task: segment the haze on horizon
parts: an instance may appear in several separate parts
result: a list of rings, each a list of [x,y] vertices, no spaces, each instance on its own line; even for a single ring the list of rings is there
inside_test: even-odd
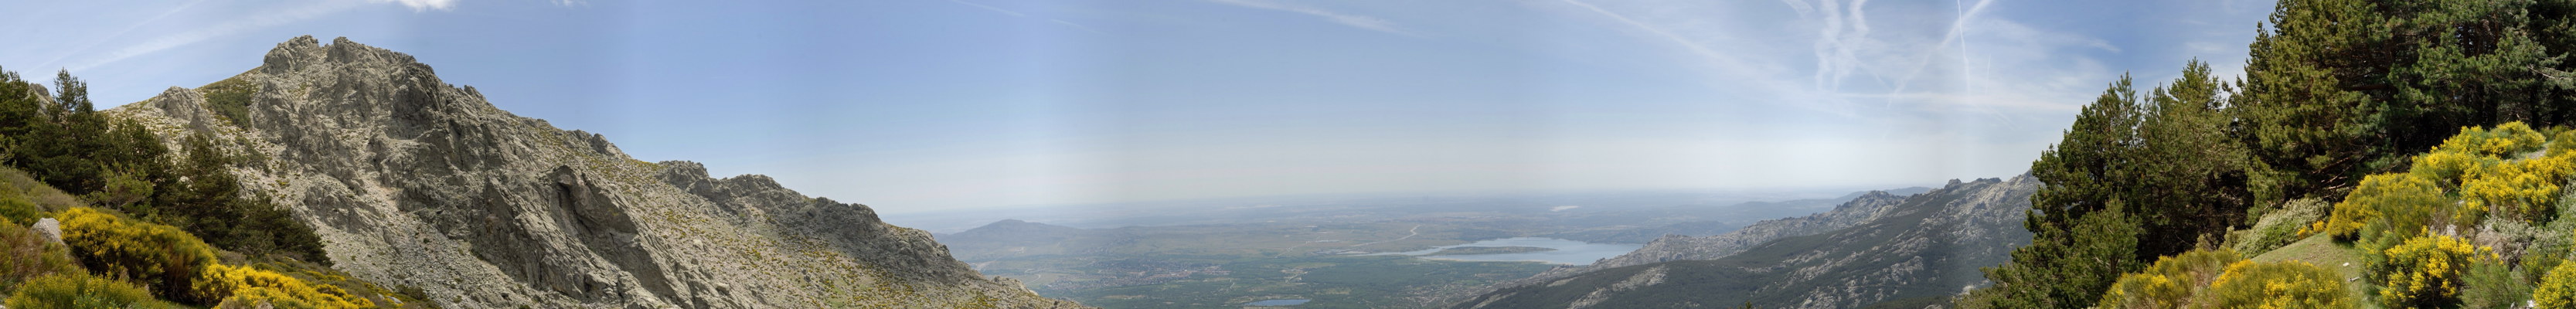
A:
[[[453,84],[474,86],[503,109],[565,128],[603,133],[637,159],[702,161],[716,174],[766,174],[803,193],[868,204],[886,213],[1243,196],[1433,191],[1488,192],[1934,186],[1947,179],[2005,177],[2022,172],[2109,80],[2133,70],[2142,87],[2170,80],[2187,59],[2200,58],[2230,77],[2243,67],[2245,48],[2270,3],[2226,0],[2162,1],[1663,1],[1659,0],[1391,1],[1319,0],[1097,1],[955,0],[684,2],[439,0],[295,0],[260,3],[225,1],[59,1],[19,3],[0,40],[65,44],[0,46],[0,66],[44,81],[63,68],[89,81],[97,102],[137,102],[172,86],[195,87],[254,68],[271,46],[294,36],[341,37],[414,55]]]

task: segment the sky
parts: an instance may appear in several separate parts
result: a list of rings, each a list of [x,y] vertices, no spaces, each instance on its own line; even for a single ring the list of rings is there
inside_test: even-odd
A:
[[[2017,176],[2062,133],[2080,107],[2125,73],[2144,86],[2166,84],[2192,59],[2202,59],[2230,78],[2243,68],[2245,49],[2272,5],[2263,1],[1803,0],[1161,0],[567,1],[516,0],[50,1],[5,0],[0,66],[44,82],[63,69],[90,82],[95,102],[118,104],[143,100],[170,86],[195,87],[249,70],[276,44],[297,36],[338,37],[414,55],[450,83],[474,86],[500,108],[562,127],[601,133],[637,159],[702,161],[717,175],[766,174],[803,193],[862,203],[886,214],[1242,196],[1391,192],[1524,192],[1934,186],[1947,180]]]

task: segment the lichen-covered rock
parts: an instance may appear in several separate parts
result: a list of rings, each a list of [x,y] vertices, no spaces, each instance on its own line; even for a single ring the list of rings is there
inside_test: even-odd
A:
[[[268,53],[262,66],[231,79],[257,86],[242,118],[218,122],[197,90],[173,89],[143,104],[132,104],[107,113],[145,123],[174,145],[193,130],[212,133],[225,151],[251,160],[233,170],[249,188],[282,204],[318,230],[336,267],[364,280],[420,290],[444,307],[797,308],[826,307],[951,308],[1054,308],[1080,305],[1038,296],[1010,280],[984,277],[954,259],[925,232],[885,224],[866,206],[804,196],[756,174],[714,180],[699,164],[685,162],[646,163],[628,157],[599,134],[558,129],[541,120],[519,117],[491,106],[478,91],[447,84],[411,56],[338,39],[327,46],[308,36],[284,42]]]
[[[62,232],[60,223],[56,220],[52,218],[41,218],[29,227],[46,242],[56,244],[63,244]]]

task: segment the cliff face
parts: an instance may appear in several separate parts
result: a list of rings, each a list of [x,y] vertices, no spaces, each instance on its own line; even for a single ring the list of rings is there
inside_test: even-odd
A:
[[[308,35],[279,44],[258,68],[226,80],[240,87],[172,88],[154,99],[108,111],[111,116],[140,120],[175,144],[193,133],[208,133],[228,154],[249,159],[235,170],[249,190],[278,202],[318,230],[336,267],[366,280],[424,291],[430,299],[450,308],[533,307],[656,307],[725,308],[814,307],[1078,307],[1073,303],[1039,297],[1007,279],[984,277],[953,259],[927,232],[887,225],[866,206],[803,196],[762,175],[711,178],[700,164],[678,161],[650,163],[629,158],[600,135],[560,129],[497,109],[473,88],[448,85],[410,56],[339,39],[326,46]],[[246,95],[248,100],[209,101]]]
[[[1691,242],[1663,241],[1614,260],[1647,262],[1621,265],[1596,263],[1603,267],[1506,286],[1454,305],[1459,308],[1641,308],[1734,306],[1749,301],[1760,307],[1829,308],[1854,308],[1891,301],[1947,296],[1984,281],[1978,268],[1998,265],[2008,259],[2012,246],[2029,243],[2031,235],[2021,225],[2039,182],[2026,176],[2009,179],[1985,179],[1963,183],[1955,182],[1943,188],[1889,202],[1866,197],[1820,216],[1846,219],[1867,217],[1828,231],[1801,236],[1780,237],[1748,246],[1716,241]],[[1829,220],[1788,226],[1829,226]],[[1875,215],[1855,216],[1864,211]]]

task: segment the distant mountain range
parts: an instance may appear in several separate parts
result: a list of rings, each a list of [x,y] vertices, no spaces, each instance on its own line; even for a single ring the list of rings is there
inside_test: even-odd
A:
[[[1953,184],[1909,197],[1874,191],[1827,212],[1803,217],[1766,221],[1726,235],[1703,237],[1667,236],[1631,253],[1586,266],[1561,267],[1533,277],[1497,285],[1497,289],[1459,302],[1453,308],[1687,308],[1732,307],[1748,303],[1763,308],[1853,308],[1888,303],[1936,302],[1984,281],[1978,269],[2003,263],[2014,245],[2029,243],[2031,235],[2020,226],[2038,182],[2025,176],[2008,179],[1983,179]]]

